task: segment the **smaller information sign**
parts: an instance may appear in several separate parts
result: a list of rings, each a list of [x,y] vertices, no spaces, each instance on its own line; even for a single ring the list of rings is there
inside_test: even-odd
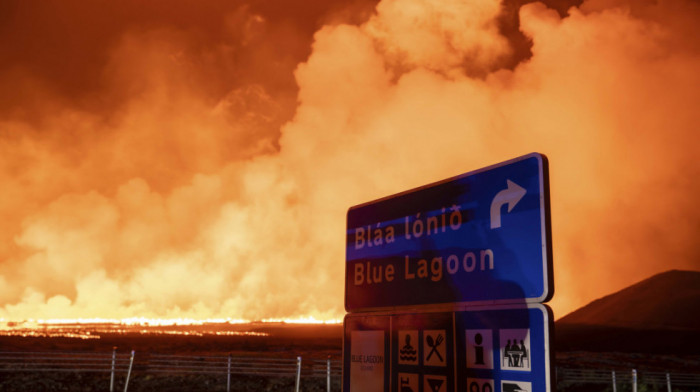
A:
[[[356,381],[351,385],[350,391],[355,392],[383,392],[383,384],[385,363],[384,350],[385,346],[384,337],[385,333],[382,331],[351,331],[351,340],[353,344],[351,348],[351,361],[350,372],[352,379]]]
[[[359,315],[352,317],[346,317],[344,327],[343,366],[343,378],[351,381],[344,384],[343,391],[356,392],[385,392],[389,390],[389,373],[391,366],[389,362],[390,317],[378,315]]]
[[[374,313],[346,314],[344,329],[344,362],[343,391],[422,392],[474,391],[481,392],[550,392],[552,387],[550,342],[551,338],[551,310],[543,304],[489,306],[487,307],[459,308],[453,311]]]

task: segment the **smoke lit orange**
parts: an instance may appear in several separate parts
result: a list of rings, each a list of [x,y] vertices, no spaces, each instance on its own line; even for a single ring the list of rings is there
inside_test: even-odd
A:
[[[128,0],[115,9],[72,0],[46,6],[12,0],[0,8],[0,182],[0,318],[14,322],[57,319],[170,320],[290,319],[337,320],[343,316],[345,212],[351,206],[535,151],[545,153],[550,159],[551,193],[556,299],[552,305],[558,317],[593,299],[666,269],[700,269],[697,240],[700,212],[695,206],[700,168],[697,158],[700,47],[696,28],[700,7],[695,2],[678,0],[663,2],[589,0],[558,12],[539,2],[516,7],[514,1],[398,0],[309,5],[308,9],[212,1],[165,8]]]

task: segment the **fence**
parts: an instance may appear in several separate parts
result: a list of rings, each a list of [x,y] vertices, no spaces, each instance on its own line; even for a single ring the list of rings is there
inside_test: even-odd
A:
[[[628,371],[612,370],[580,369],[556,368],[556,376],[559,385],[564,387],[575,384],[606,384],[611,386],[613,392],[617,392],[618,387],[623,386],[630,386],[632,391],[636,392],[639,385],[650,385],[658,387],[666,387],[667,392],[671,392],[676,387],[696,387],[700,388],[700,374],[684,374],[665,372],[645,372],[641,373],[634,369]]]
[[[304,362],[301,357],[290,358],[238,357],[231,356],[211,356],[147,354],[136,356],[135,352],[128,353],[117,353],[116,349],[109,353],[57,352],[0,352],[0,373],[101,373],[110,374],[109,392],[115,391],[115,380],[118,376],[125,392],[127,392],[133,369],[138,369],[140,374],[215,375],[225,376],[227,392],[231,390],[231,378],[238,375],[250,376],[294,378],[295,391],[299,391],[302,378],[325,378],[326,391],[330,392],[334,379],[338,384],[342,373],[342,362],[338,359],[312,359]],[[622,371],[612,370],[556,368],[557,387],[561,390],[573,385],[610,385],[612,392],[618,392],[618,388],[638,392],[639,385],[652,385],[670,392],[679,387],[687,387],[700,388],[700,374],[683,374],[663,372],[638,372],[634,369]]]
[[[333,379],[339,379],[342,373],[342,362],[329,356],[326,360],[313,359],[304,364],[301,357],[290,359],[276,358],[218,356],[197,356],[145,354],[134,360],[136,356],[134,351],[129,354],[122,354],[113,349],[113,353],[41,352],[0,352],[0,372],[23,373],[57,373],[64,372],[79,373],[110,373],[110,392],[115,391],[115,378],[119,375],[125,376],[124,391],[128,390],[132,372],[135,367],[142,374],[191,374],[226,375],[226,392],[231,391],[231,377],[237,375],[271,377],[295,377],[295,391],[300,391],[301,377],[326,378],[327,391],[330,392]]]
[[[127,385],[134,358],[134,351],[129,354],[117,353],[115,348],[111,353],[60,352],[0,352],[0,372],[24,373],[47,372],[110,373],[110,391],[114,390],[115,377],[117,373],[127,372]]]

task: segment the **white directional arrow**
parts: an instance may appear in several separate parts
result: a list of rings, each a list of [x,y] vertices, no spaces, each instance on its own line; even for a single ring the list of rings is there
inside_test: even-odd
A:
[[[507,188],[498,192],[492,201],[490,209],[491,225],[491,229],[497,228],[501,228],[501,207],[508,202],[508,212],[510,212],[526,193],[526,190],[510,180],[507,180]]]

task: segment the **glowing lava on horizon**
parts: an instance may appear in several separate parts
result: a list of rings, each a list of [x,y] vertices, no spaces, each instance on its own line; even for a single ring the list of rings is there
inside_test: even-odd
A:
[[[284,319],[267,319],[256,321],[236,319],[163,319],[140,317],[136,318],[116,319],[91,318],[83,319],[61,319],[10,321],[0,319],[0,336],[37,337],[92,339],[99,339],[105,334],[118,335],[132,334],[149,335],[206,336],[234,336],[267,337],[269,333],[256,331],[257,328],[275,324],[308,325],[329,325],[340,324],[343,320],[318,320],[313,317],[304,317]]]

